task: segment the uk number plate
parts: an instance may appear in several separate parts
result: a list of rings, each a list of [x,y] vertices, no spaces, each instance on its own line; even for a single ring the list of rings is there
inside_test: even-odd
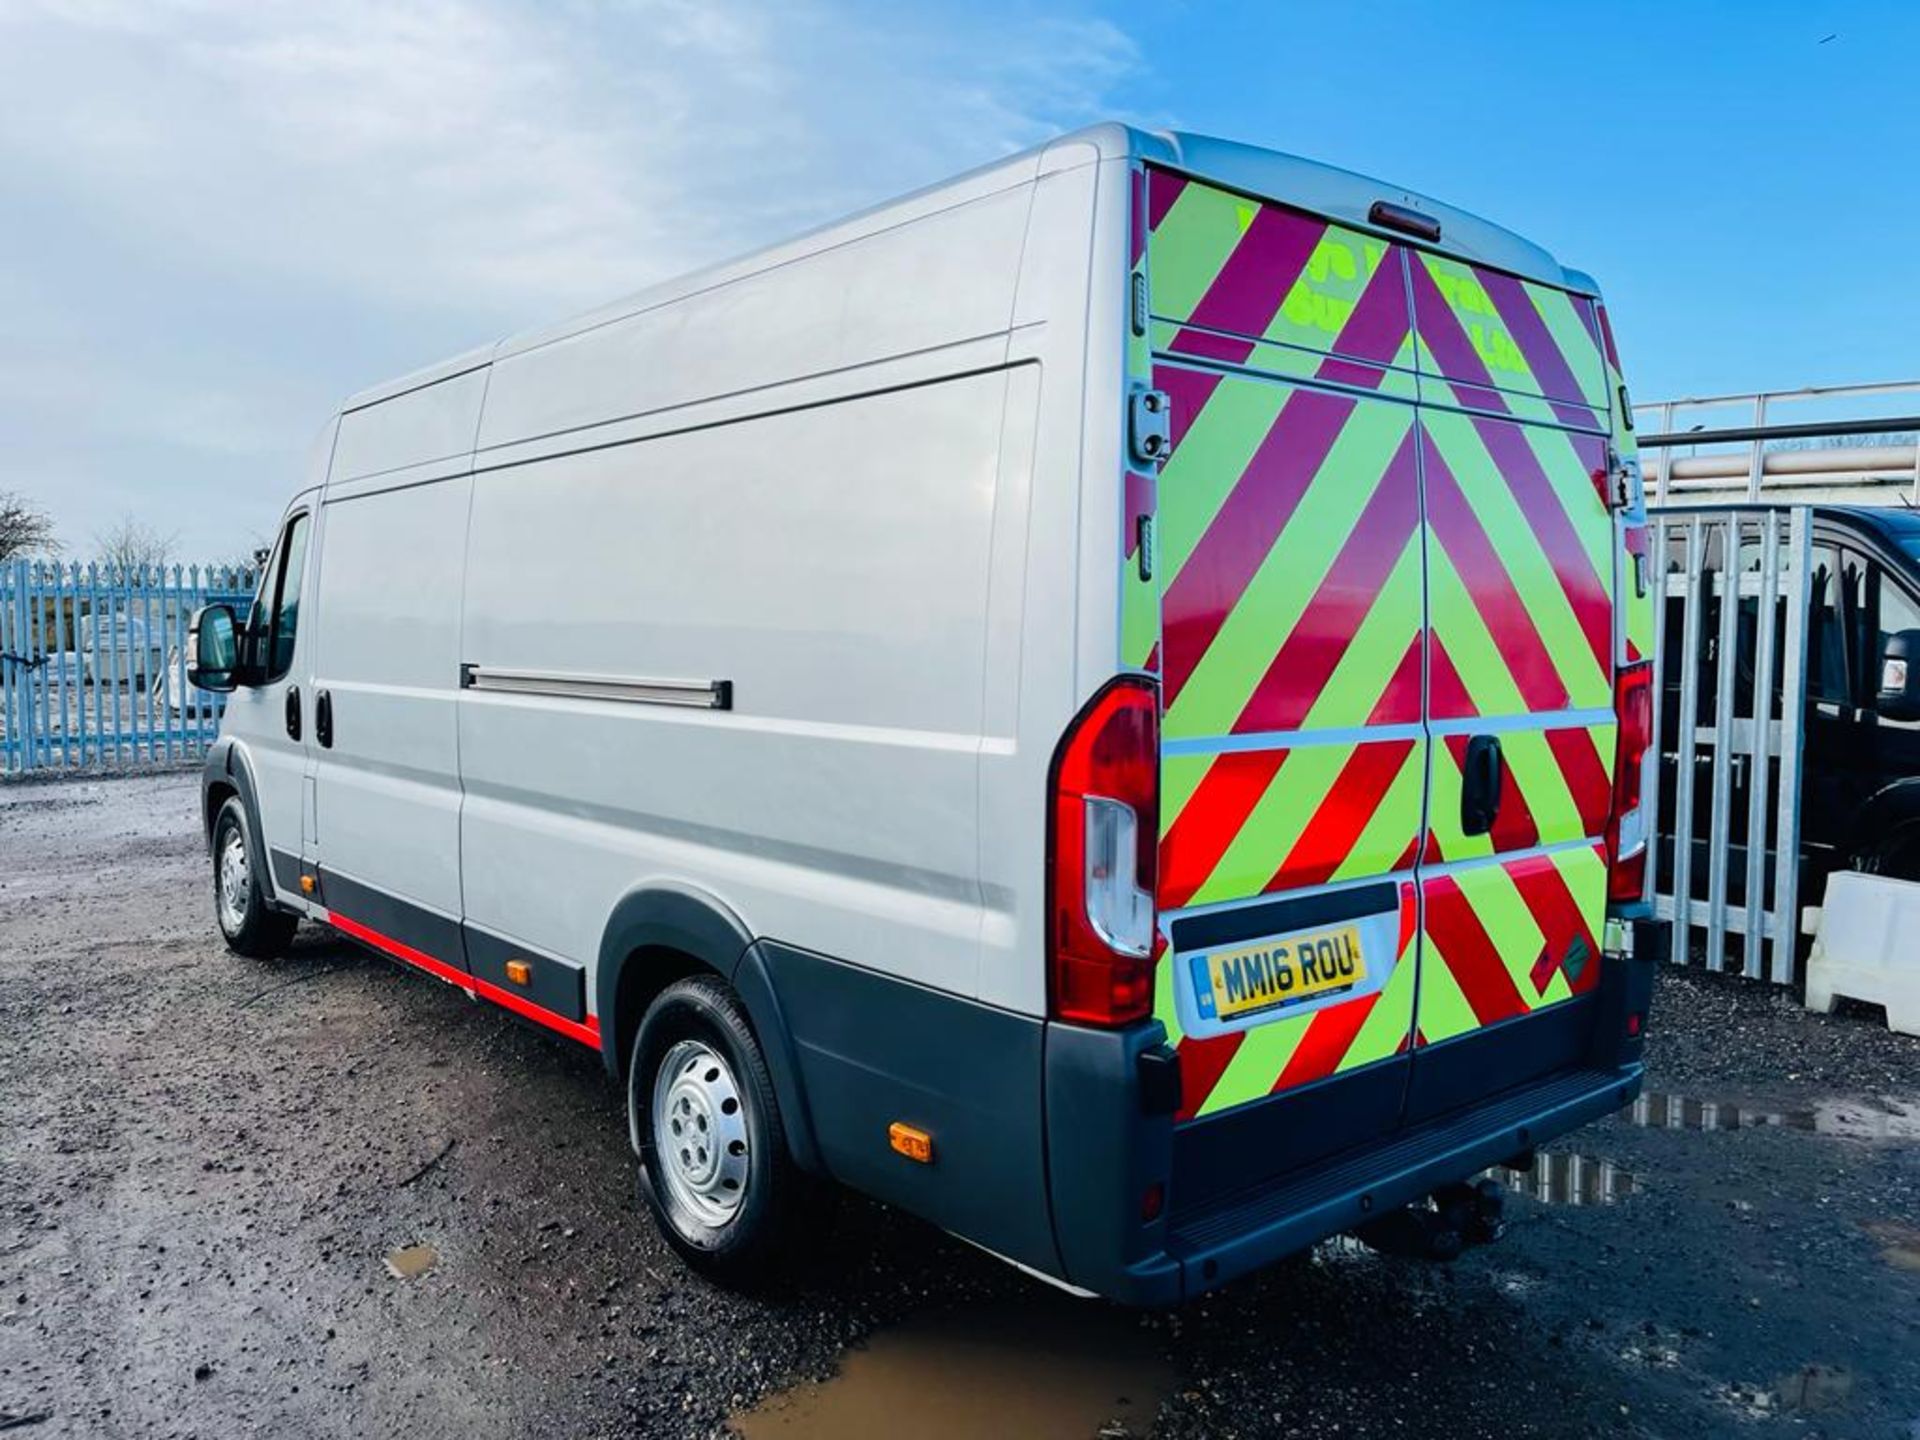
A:
[[[1196,1005],[1203,1018],[1225,1020],[1257,1011],[1289,1007],[1362,985],[1366,977],[1366,962],[1357,927],[1346,926],[1278,939],[1269,939],[1197,954],[1191,957]]]

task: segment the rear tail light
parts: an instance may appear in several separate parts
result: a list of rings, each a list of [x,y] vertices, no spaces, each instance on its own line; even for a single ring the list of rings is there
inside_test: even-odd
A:
[[[1643,896],[1648,841],[1647,817],[1643,804],[1643,785],[1652,728],[1652,672],[1650,663],[1643,662],[1621,668],[1616,681],[1617,741],[1612,815],[1607,833],[1610,862],[1609,899],[1616,902],[1638,902]]]
[[[1093,697],[1066,731],[1053,760],[1050,789],[1048,944],[1052,1015],[1058,1019],[1099,1026],[1119,1026],[1146,1018],[1152,1011],[1158,841],[1158,694],[1151,681],[1119,676]]]

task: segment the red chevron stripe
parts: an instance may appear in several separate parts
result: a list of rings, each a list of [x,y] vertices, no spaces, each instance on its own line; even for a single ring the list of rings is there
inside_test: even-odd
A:
[[[1407,955],[1409,946],[1414,939],[1418,922],[1418,891],[1414,883],[1404,882],[1400,885],[1399,929],[1396,956],[1402,960]]]
[[[1158,902],[1163,911],[1184,907],[1210,875],[1291,752],[1279,749],[1219,754],[1161,841]]]
[[[1208,1038],[1184,1037],[1176,1049],[1181,1078],[1181,1104],[1175,1115],[1176,1122],[1192,1119],[1219,1081],[1244,1039],[1246,1031],[1236,1031]]]
[[[1169,344],[1169,350],[1182,355],[1234,365],[1243,365],[1255,350],[1255,341],[1251,338],[1228,335],[1189,327],[1180,330]]]
[[[1430,632],[1428,638],[1429,671],[1427,680],[1429,713],[1432,719],[1439,720],[1471,717],[1479,713],[1439,634]]]
[[[1148,229],[1157,229],[1188,183],[1184,177],[1157,169],[1149,170],[1148,192]]]
[[[1495,642],[1524,701],[1531,710],[1564,709],[1568,701],[1567,690],[1499,554],[1479,524],[1457,481],[1422,425],[1428,521]]]
[[[1270,879],[1261,887],[1266,891],[1325,884],[1350,854],[1416,745],[1413,740],[1394,740],[1359,744],[1341,770],[1330,791]]]
[[[1620,369],[1619,357],[1605,304],[1595,304],[1595,313],[1603,345],[1604,354],[1610,367],[1617,373]]]
[[[1543,993],[1552,975],[1560,966],[1575,938],[1585,943],[1589,959],[1577,980],[1568,977],[1577,994],[1597,984],[1600,959],[1599,951],[1584,916],[1565,879],[1550,857],[1537,856],[1510,863],[1506,868],[1543,937],[1551,964],[1536,968],[1535,993]]]
[[[1390,246],[1329,349],[1342,356],[1370,361],[1384,365],[1392,363],[1412,327],[1399,246]]]
[[[1599,665],[1604,671],[1610,662],[1612,600],[1541,462],[1516,423],[1475,416],[1471,422],[1546,556]],[[1605,483],[1605,442],[1598,437],[1563,435],[1590,477],[1597,473]]]
[[[1318,589],[1286,637],[1231,728],[1234,734],[1299,728],[1326,685],[1418,526],[1420,509],[1415,442],[1411,429],[1381,477]],[[1384,714],[1376,701],[1374,723],[1408,723],[1420,719],[1418,686],[1388,682],[1387,693],[1395,704]]]
[[[1546,731],[1546,740],[1577,809],[1586,835],[1598,835],[1605,826],[1611,806],[1612,782],[1609,768],[1596,748],[1592,731],[1585,728],[1566,728]]]
[[[1474,275],[1488,295],[1544,396],[1571,401],[1584,407],[1586,397],[1568,359],[1553,336],[1520,281],[1503,273],[1475,268]]]
[[[1463,404],[1505,413],[1509,408],[1498,392],[1492,377],[1457,316],[1440,291],[1427,265],[1416,256],[1407,267],[1411,276],[1415,318],[1422,341]]]
[[[1334,1074],[1380,997],[1379,991],[1319,1010],[1314,1014],[1272,1087],[1275,1093]]]
[[[1164,704],[1170,708],[1287,523],[1358,402],[1349,397],[1299,389],[1288,393],[1270,429],[1180,571],[1164,592],[1162,631],[1165,643]]]
[[[1607,357],[1607,348],[1595,315],[1595,302],[1587,298],[1568,296],[1574,307],[1596,350],[1602,354],[1603,358]]]
[[[1262,335],[1302,273],[1327,228],[1325,224],[1267,205],[1260,205],[1247,229],[1187,319],[1194,326],[1252,336]]]
[[[1426,897],[1426,929],[1440,947],[1446,965],[1482,1026],[1528,1012],[1528,1007],[1500,957],[1497,948],[1454,878],[1442,875],[1429,881]]]

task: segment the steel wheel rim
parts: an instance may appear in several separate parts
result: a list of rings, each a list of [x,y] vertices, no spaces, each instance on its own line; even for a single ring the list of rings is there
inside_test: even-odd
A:
[[[236,933],[244,926],[251,887],[251,872],[244,837],[237,827],[229,830],[221,848],[217,870],[217,896],[221,922],[228,934]]]
[[[654,1167],[671,1201],[706,1228],[720,1228],[734,1218],[745,1199],[751,1160],[744,1106],[737,1081],[726,1060],[704,1042],[688,1039],[671,1046],[655,1074],[652,1101]]]

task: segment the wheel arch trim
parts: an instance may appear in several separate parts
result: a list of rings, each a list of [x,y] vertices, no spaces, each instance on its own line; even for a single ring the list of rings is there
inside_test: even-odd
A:
[[[771,1073],[789,1150],[801,1168],[818,1173],[820,1163],[790,1030],[749,926],[724,901],[704,890],[678,881],[659,881],[635,887],[616,904],[602,933],[593,984],[595,1012],[599,1019],[602,1060],[609,1075],[628,1089],[632,1078],[623,1076],[622,1038],[636,1028],[639,1016],[621,1018],[617,1010],[625,968],[648,950],[663,949],[683,954],[731,984],[739,996]]]

